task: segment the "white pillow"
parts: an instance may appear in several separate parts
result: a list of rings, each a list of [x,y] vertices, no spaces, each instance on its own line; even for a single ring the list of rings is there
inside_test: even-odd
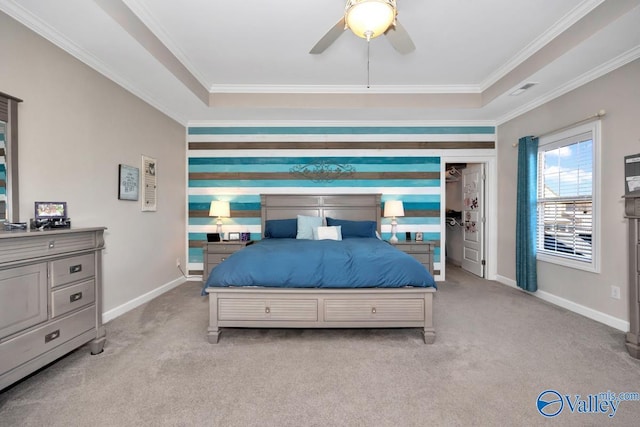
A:
[[[342,240],[341,226],[321,226],[313,228],[314,240]]]
[[[296,239],[308,239],[310,240],[314,239],[313,231],[315,227],[322,226],[323,217],[297,215],[297,232]]]

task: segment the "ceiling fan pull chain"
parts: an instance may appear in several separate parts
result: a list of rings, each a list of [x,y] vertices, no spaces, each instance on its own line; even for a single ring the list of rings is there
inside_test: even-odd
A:
[[[370,88],[370,43],[371,42],[367,41],[367,88]]]

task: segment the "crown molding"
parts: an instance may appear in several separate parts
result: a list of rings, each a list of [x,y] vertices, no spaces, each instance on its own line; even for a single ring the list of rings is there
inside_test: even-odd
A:
[[[169,36],[167,32],[153,17],[146,6],[137,0],[121,0],[140,20],[165,46],[205,89],[211,85],[204,76],[194,65],[188,58],[184,52],[173,39]]]
[[[548,93],[502,116],[495,121],[496,126],[501,125],[520,116],[565,94],[613,71],[639,58],[640,58],[640,44],[607,62],[589,71]]]
[[[1,10],[26,27],[105,77],[177,122],[186,126],[188,119],[167,108],[150,95],[136,87],[136,85],[123,78],[111,69],[103,62],[70,40],[62,34],[54,29],[39,18],[29,12],[17,3],[5,0],[0,0],[0,10]]]
[[[570,11],[557,22],[518,53],[484,80],[479,86],[481,92],[486,90],[511,72],[522,63],[541,49],[588,14],[606,0],[585,0]]]
[[[494,120],[476,120],[472,121],[456,120],[422,121],[409,120],[405,121],[364,121],[346,120],[342,121],[336,120],[284,120],[262,121],[228,120],[192,120],[187,123],[187,127],[466,127],[489,126],[497,126]]]
[[[287,93],[288,94],[462,94],[469,93],[476,94],[481,93],[479,86],[475,85],[371,85],[369,88],[364,85],[255,85],[212,85],[209,90],[211,94],[220,93],[267,94]]]

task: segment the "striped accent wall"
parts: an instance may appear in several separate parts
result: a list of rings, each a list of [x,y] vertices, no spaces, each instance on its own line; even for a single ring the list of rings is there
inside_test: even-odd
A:
[[[208,216],[210,202],[214,200],[230,201],[231,217],[223,219],[223,232],[249,232],[253,240],[261,239],[260,195],[265,193],[276,194],[381,193],[383,205],[386,200],[400,200],[404,202],[405,216],[398,219],[398,238],[404,240],[405,232],[423,232],[424,239],[436,241],[435,270],[438,279],[441,255],[442,208],[441,203],[441,159],[436,150],[444,149],[495,148],[495,127],[387,128],[317,128],[278,128],[188,127],[188,261],[190,274],[201,274],[203,261],[202,248],[207,233],[215,232],[217,219]],[[387,240],[391,234],[390,219],[382,218],[382,237]],[[394,141],[399,135],[406,138]]]

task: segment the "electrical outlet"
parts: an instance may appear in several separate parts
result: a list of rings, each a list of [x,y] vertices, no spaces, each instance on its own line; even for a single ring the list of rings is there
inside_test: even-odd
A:
[[[176,267],[180,267],[181,266],[180,259],[178,258],[176,258]]]
[[[620,287],[611,285],[611,298],[615,299],[619,299],[621,298],[620,293]]]

